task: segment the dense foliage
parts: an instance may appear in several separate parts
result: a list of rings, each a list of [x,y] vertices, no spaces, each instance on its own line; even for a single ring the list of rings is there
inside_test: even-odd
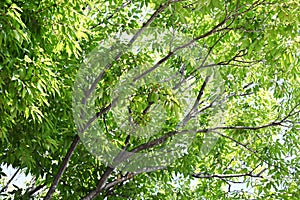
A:
[[[201,199],[300,199],[300,193],[300,151],[299,135],[300,125],[300,33],[299,22],[300,4],[298,0],[195,0],[145,0],[141,1],[99,0],[2,0],[0,5],[0,154],[2,167],[10,165],[33,177],[27,188],[10,187],[7,191],[8,176],[0,171],[1,195],[4,199],[38,199],[47,195],[46,199],[93,199]],[[168,145],[173,138],[183,130],[176,130],[182,116],[180,102],[169,89],[151,83],[137,89],[129,105],[135,122],[144,126],[152,120],[145,111],[148,106],[160,102],[166,108],[168,117],[159,133],[148,138],[128,137],[128,132],[120,131],[109,109],[112,101],[112,88],[118,84],[118,80],[132,69],[137,68],[145,63],[155,66],[158,56],[157,74],[161,67],[169,66],[183,74],[184,80],[193,77],[195,82],[194,93],[198,97],[192,104],[195,115],[193,120],[196,130],[188,130],[196,135],[186,153],[165,168],[153,169],[129,173],[107,166],[89,152],[79,140],[80,127],[76,128],[72,114],[72,92],[76,76],[87,55],[112,35],[129,30],[143,31],[150,27],[168,30],[189,36],[191,44],[201,47],[203,55],[190,60],[190,51],[173,55],[176,46],[160,46],[151,52],[142,52],[138,54],[127,52],[115,59],[95,88],[96,100],[97,123],[108,128],[106,136],[120,147],[135,152],[151,152]],[[219,136],[207,153],[201,147],[206,138],[211,135]],[[208,82],[203,69],[213,69],[218,72],[217,79],[218,83]],[[218,95],[210,84],[220,85]],[[181,48],[189,49],[188,45]]]

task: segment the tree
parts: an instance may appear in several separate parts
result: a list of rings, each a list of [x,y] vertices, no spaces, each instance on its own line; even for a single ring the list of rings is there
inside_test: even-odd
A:
[[[300,94],[298,89],[300,69],[299,64],[299,2],[295,0],[283,0],[191,1],[187,0],[131,1],[103,1],[81,0],[62,1],[46,0],[42,2],[20,0],[16,1],[6,0],[0,4],[0,89],[1,99],[0,103],[1,117],[0,123],[1,165],[10,165],[32,175],[33,179],[25,190],[16,188],[11,192],[6,192],[6,187],[9,182],[3,181],[1,195],[9,199],[31,198],[60,199],[154,199],[206,199],[299,199],[299,155]],[[152,123],[157,103],[166,111],[166,117],[157,133],[147,137],[139,137],[121,129],[115,117],[118,109],[114,109],[114,89],[120,87],[119,80],[140,69],[138,75],[133,77],[133,82],[149,76],[153,72],[159,75],[170,69],[179,77],[179,89],[183,88],[180,80],[192,80],[193,84],[187,88],[193,96],[193,102],[185,102],[177,96],[172,88],[149,82],[134,89],[126,107],[134,125],[142,127]],[[192,141],[188,146],[174,153],[180,154],[169,164],[122,171],[117,165],[128,161],[135,162],[137,152],[157,156],[157,150],[166,149],[172,144],[183,144],[185,140]],[[80,142],[80,137],[94,124],[98,124],[104,131],[98,136],[108,138],[120,151],[114,159],[115,163],[107,165],[100,156],[92,156],[86,142]],[[73,86],[78,89],[86,88],[84,80],[89,74],[93,78],[88,91],[80,91],[75,98],[88,102],[92,94],[96,97],[90,103],[94,109],[92,117],[86,121],[76,114],[90,116],[85,107],[73,108],[74,97]],[[96,52],[104,51],[113,57],[106,62],[106,70],[89,72],[81,68],[91,61],[85,58]],[[122,48],[102,49],[104,42],[127,30],[131,38]],[[154,48],[136,53],[124,50],[143,43],[142,37],[150,34],[157,36],[149,42]],[[243,190],[235,190],[235,183],[245,183]],[[166,29],[170,31],[166,38],[161,37]],[[146,62],[148,68],[142,68]],[[6,175],[1,172],[1,179]]]

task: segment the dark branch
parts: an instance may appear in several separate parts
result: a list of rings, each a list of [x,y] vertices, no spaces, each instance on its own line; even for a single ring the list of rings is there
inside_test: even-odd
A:
[[[66,156],[65,157],[61,167],[52,184],[45,198],[45,200],[49,200],[53,194],[58,183],[62,175],[66,168],[68,162],[80,139],[78,135],[74,138],[74,139],[72,144]],[[143,31],[144,29],[150,25],[160,12],[161,12],[171,3],[170,1],[165,4],[162,4],[154,13],[150,18],[139,30],[133,37],[130,41],[128,45],[130,46],[137,38]],[[95,89],[98,83],[102,78],[104,76],[105,72],[103,70],[103,72],[99,74],[97,78],[96,78],[87,92],[86,92],[85,96],[82,100],[82,104],[85,105],[87,101],[87,100]],[[98,113],[91,119],[88,122],[84,127],[82,131],[86,130],[92,123],[95,120],[102,114],[108,110],[110,109],[111,103],[110,105],[102,110]],[[119,59],[121,57],[122,53],[121,52],[116,55],[114,59],[115,61]],[[112,65],[110,62],[105,68],[105,69],[109,69]],[[98,191],[99,190],[97,186],[96,191]],[[178,1],[174,1],[172,2],[176,2]],[[101,178],[100,181],[102,180]]]
[[[150,172],[156,170],[161,170],[166,168],[164,167],[156,167],[154,168],[148,168],[142,169],[136,172],[132,173],[128,173],[124,176],[111,182],[106,184],[104,188],[106,190],[111,188],[118,184],[123,183],[123,182],[131,179],[135,176],[140,175],[138,174]]]
[[[64,158],[60,168],[53,181],[48,191],[44,200],[49,200],[52,196],[53,195],[61,177],[63,174],[72,155],[74,151],[80,140],[80,139],[79,135],[76,135],[65,157]]]
[[[6,185],[1,189],[0,194],[4,192],[8,187],[9,185],[20,171],[20,167],[19,169],[17,169],[13,175],[8,181]]]
[[[225,19],[215,26],[209,31],[197,37],[196,37],[185,44],[182,45],[177,47],[172,51],[169,52],[165,57],[160,60],[152,67],[145,71],[141,74],[134,78],[133,81],[136,81],[147,75],[149,73],[153,71],[157,68],[163,63],[166,61],[178,51],[180,50],[188,47],[197,41],[204,38],[209,36],[216,32],[218,32],[222,30],[223,29],[219,29],[218,31],[218,28],[224,25],[229,19],[227,16]]]
[[[29,191],[28,192],[29,196],[31,196],[37,192],[41,189],[45,187],[46,185],[46,183],[45,183],[41,185],[40,185]]]
[[[245,177],[262,178],[263,178],[262,173],[268,168],[264,168],[263,170],[256,174],[253,174],[253,172],[241,174],[209,174],[197,173],[191,175],[196,178],[201,178],[208,179],[217,178],[221,179],[228,178]]]
[[[84,200],[89,200],[93,199],[97,196],[98,196],[101,191],[103,190],[103,186],[107,179],[110,175],[114,169],[115,168],[109,167],[107,167],[106,171],[104,173],[101,177],[98,183],[96,188],[87,195],[81,199]]]
[[[192,115],[198,111],[198,107],[200,103],[200,100],[204,93],[204,91],[206,87],[209,80],[210,76],[206,76],[205,80],[204,81],[198,94],[193,106],[189,112],[180,123],[180,125],[184,125],[194,116]]]

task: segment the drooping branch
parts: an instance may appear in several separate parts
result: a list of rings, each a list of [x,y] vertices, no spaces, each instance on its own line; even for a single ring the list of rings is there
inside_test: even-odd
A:
[[[245,177],[262,178],[263,178],[262,174],[268,169],[266,168],[265,168],[259,172],[260,173],[255,174],[252,172],[240,174],[210,174],[200,173],[196,173],[192,174],[193,177],[198,178],[208,179],[217,178],[223,179],[226,178],[232,178]]]
[[[231,183],[245,183],[245,181],[237,181],[232,178],[247,177],[258,178],[262,179],[265,178],[261,175],[268,169],[266,168],[265,168],[259,171],[261,172],[255,173],[254,172],[259,166],[260,168],[260,164],[259,164],[254,168],[249,172],[245,173],[244,173],[222,174],[218,174],[200,173],[193,173],[192,176],[195,175],[194,177],[198,178],[209,179],[217,178],[225,182],[228,186],[228,191],[231,191]],[[224,168],[227,169],[228,169],[229,165],[233,162],[234,158],[233,158],[226,164],[228,165]],[[197,176],[199,177],[196,177],[195,176]]]
[[[218,130],[257,130],[269,127],[279,126],[283,126],[283,123],[287,121],[287,119],[299,113],[300,113],[300,110],[295,111],[296,109],[300,104],[296,104],[287,115],[280,120],[278,120],[278,119],[271,122],[270,123],[258,126],[221,126],[205,129],[197,130],[197,132],[212,132]]]
[[[217,178],[225,182],[228,186],[228,191],[231,191],[231,183],[244,183],[240,181],[235,181],[231,179],[234,178],[246,177],[259,178],[264,178],[262,175],[262,173],[268,168],[265,168],[258,173],[254,173],[254,171],[260,166],[258,165],[251,171],[247,173],[239,174],[216,174],[198,173],[194,173],[191,175],[195,178],[210,179],[212,179]],[[234,160],[232,159],[229,163],[228,165]]]

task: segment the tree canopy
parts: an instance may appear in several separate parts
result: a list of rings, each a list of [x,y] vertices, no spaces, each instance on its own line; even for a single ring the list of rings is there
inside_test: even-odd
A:
[[[213,199],[300,199],[300,142],[299,134],[300,128],[300,32],[299,23],[300,4],[298,0],[195,0],[144,0],[140,1],[100,0],[4,0],[0,5],[0,151],[2,168],[9,165],[32,177],[26,188],[9,187],[10,178],[0,170],[0,197],[6,199]]]

